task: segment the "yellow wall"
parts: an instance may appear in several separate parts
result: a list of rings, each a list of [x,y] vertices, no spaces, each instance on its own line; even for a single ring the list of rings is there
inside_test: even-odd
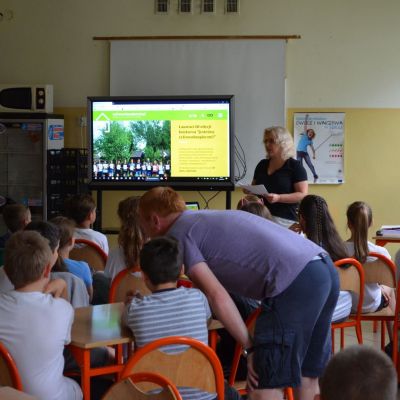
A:
[[[50,0],[1,0],[0,12],[12,11],[12,18],[0,20],[0,80],[5,83],[50,83],[54,85],[56,111],[66,115],[66,146],[82,147],[86,144],[85,129],[79,126],[79,117],[85,113],[86,96],[109,95],[109,46],[107,42],[92,41],[93,36],[144,35],[280,35],[300,34],[302,39],[288,41],[286,55],[286,98],[288,127],[292,129],[292,117],[294,111],[341,111],[346,113],[345,164],[345,181],[344,185],[311,186],[309,191],[326,197],[341,233],[345,235],[344,211],[350,202],[361,199],[371,203],[375,216],[374,231],[381,224],[400,223],[400,213],[396,202],[400,196],[399,175],[396,163],[400,140],[399,132],[400,80],[399,22],[400,4],[399,0],[339,0],[333,1],[309,0],[241,0],[240,15],[226,15],[223,11],[223,1],[217,1],[216,15],[203,15],[199,12],[201,0],[194,0],[194,15],[181,15],[177,13],[178,0],[171,0],[171,13],[167,16],[155,15],[153,0],[86,0],[72,0],[65,2]],[[106,193],[104,212],[104,225],[116,225],[115,211],[118,200],[128,194],[123,192]],[[214,208],[223,208],[225,203],[221,194],[209,204]],[[198,200],[197,194],[185,193],[187,200]],[[256,140],[261,142],[261,132],[249,132]],[[241,193],[233,193],[233,205],[238,199]],[[277,121],[265,121],[266,126],[272,126]]]
[[[343,238],[347,237],[345,213],[347,206],[354,201],[359,200],[365,201],[371,205],[374,216],[374,222],[370,232],[372,237],[382,224],[400,224],[400,207],[398,207],[400,193],[398,160],[400,116],[400,109],[364,109],[326,108],[322,109],[314,108],[289,108],[287,112],[287,127],[293,132],[293,113],[298,112],[345,112],[345,183],[338,185],[309,185],[309,193],[318,194],[326,199],[339,231]],[[79,117],[86,114],[86,109],[81,107],[73,108],[57,108],[57,112],[65,114],[66,138],[66,146],[73,147],[81,147],[82,140],[81,129],[79,125]],[[111,191],[103,193],[103,227],[118,227],[116,212],[118,202],[133,193],[128,191]],[[210,208],[219,209],[225,209],[225,194],[221,193],[209,203]],[[205,205],[204,201],[197,192],[181,192],[187,201],[198,201],[202,209]],[[232,195],[232,209],[236,206],[242,194],[240,190],[236,190]],[[202,192],[208,200],[216,192]],[[392,245],[387,248],[393,253],[397,246]],[[83,130],[84,143],[86,143],[85,128]]]
[[[398,156],[400,117],[400,109],[329,109],[301,108],[301,109],[288,109],[287,126],[293,131],[293,112],[345,112],[345,145],[344,150],[345,170],[345,183],[338,185],[310,185],[309,192],[320,195],[326,199],[339,230],[343,237],[347,237],[345,212],[348,205],[354,201],[359,200],[366,201],[372,207],[374,220],[370,233],[372,237],[382,224],[400,224],[399,194],[400,196]],[[397,246],[389,245],[389,249],[392,253]]]

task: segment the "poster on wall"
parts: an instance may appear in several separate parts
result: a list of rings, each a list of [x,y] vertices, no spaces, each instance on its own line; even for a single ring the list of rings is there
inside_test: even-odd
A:
[[[339,184],[344,182],[344,127],[345,113],[294,113],[294,137],[296,152],[296,157],[302,164],[306,170],[309,183],[320,184]]]

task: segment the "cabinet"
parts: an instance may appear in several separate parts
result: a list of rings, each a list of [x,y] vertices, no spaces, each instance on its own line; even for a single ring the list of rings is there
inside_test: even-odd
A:
[[[50,219],[63,213],[64,209],[64,201],[69,197],[76,194],[89,193],[88,182],[88,150],[83,148],[64,148],[60,150],[47,150],[47,197],[48,201],[47,206],[47,218]]]
[[[19,203],[23,203],[31,208],[32,219],[47,219],[47,175],[46,170],[48,149],[61,149],[64,144],[64,119],[62,115],[38,113],[0,113],[0,195],[8,197]]]

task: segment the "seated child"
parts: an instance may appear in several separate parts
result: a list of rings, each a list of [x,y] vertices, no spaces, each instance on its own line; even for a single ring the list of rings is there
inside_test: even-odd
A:
[[[74,308],[89,306],[89,296],[85,284],[81,279],[74,275],[64,266],[59,266],[57,261],[52,270],[51,275],[52,280],[60,278],[66,282],[67,288],[67,296],[68,300]],[[50,222],[42,221],[35,221],[28,224],[25,228],[25,230],[34,231],[38,232],[49,241],[50,247],[53,253],[58,251],[60,239],[60,230],[58,226]]]
[[[60,228],[60,242],[58,252],[58,258],[55,267],[57,271],[67,271],[82,279],[86,286],[90,300],[93,298],[93,280],[90,268],[86,262],[69,259],[69,252],[73,249],[75,241],[74,236],[74,225],[72,221],[64,217],[60,216],[52,219],[51,222]]]
[[[316,396],[315,400],[390,400],[397,400],[397,374],[391,359],[383,352],[367,345],[356,345],[348,347],[336,354],[330,361],[322,377],[320,386],[321,394]]]
[[[76,195],[67,200],[65,204],[65,216],[74,221],[76,225],[75,232],[75,238],[80,238],[92,241],[99,245],[107,255],[109,251],[108,241],[106,236],[100,232],[90,229],[96,219],[96,206],[90,194],[85,195],[81,194],[80,195]]]
[[[347,210],[347,224],[352,236],[345,243],[350,254],[361,263],[371,262],[375,260],[374,257],[368,256],[369,252],[376,252],[382,254],[390,259],[391,257],[389,253],[384,247],[378,246],[368,241],[368,230],[372,223],[372,211],[367,203],[360,201],[356,201],[349,206]],[[378,311],[388,306],[394,313],[396,304],[395,294],[393,289],[378,283],[365,283],[364,292],[364,298],[362,312],[366,313]],[[389,336],[392,341],[392,322],[387,322]],[[353,305],[357,303],[358,299],[357,295],[353,293]]]
[[[144,297],[137,295],[129,299],[125,308],[122,321],[134,332],[136,346],[142,347],[146,344],[157,339],[170,336],[185,336],[194,338],[208,345],[208,334],[207,323],[211,316],[211,312],[205,295],[199,289],[191,289],[183,287],[177,288],[177,282],[182,270],[182,257],[179,250],[179,244],[174,238],[160,237],[147,242],[143,247],[140,254],[140,263],[146,286],[151,290],[152,294]],[[215,394],[204,393],[192,388],[179,388],[183,399],[202,399],[215,398]],[[182,351],[180,346],[166,346],[165,351],[173,354]],[[235,398],[236,393],[232,393],[232,397],[226,394],[227,398]]]
[[[28,207],[22,204],[8,204],[3,209],[3,219],[6,226],[8,230],[4,235],[0,237],[0,248],[4,248],[7,241],[13,233],[23,229],[31,220],[31,213]]]
[[[264,203],[263,199],[253,194],[246,194],[238,201],[236,209],[239,210],[241,210],[243,206],[247,205],[246,204],[255,202],[256,203],[264,204]]]
[[[53,259],[56,260],[58,256],[59,236],[59,231],[56,226],[47,222],[38,221],[34,222],[30,222],[25,228],[25,230],[34,230],[40,233],[48,241],[50,249],[53,255]],[[61,297],[68,299],[66,284],[59,276],[55,276],[52,269],[51,278],[45,289],[45,293],[53,294],[56,297]],[[4,267],[0,267],[0,293],[2,293],[14,290],[14,286],[11,282],[7,275]],[[54,266],[54,262],[52,266]]]
[[[119,202],[117,213],[121,222],[121,226],[118,237],[118,247],[112,249],[109,254],[105,268],[104,274],[113,280],[118,273],[124,269],[136,267],[139,265],[139,256],[140,250],[144,241],[144,236],[139,224],[138,207],[140,197],[136,196],[131,196]]]
[[[8,241],[6,247],[5,264],[6,274],[16,289],[0,295],[0,339],[10,352],[15,361],[22,380],[24,391],[42,400],[77,400],[82,399],[82,393],[78,384],[72,380],[63,376],[64,360],[63,355],[64,345],[69,343],[74,312],[72,306],[65,300],[43,293],[50,279],[51,266],[55,263],[55,258],[51,251],[47,240],[36,232],[23,231],[15,233]]]
[[[273,221],[272,215],[271,214],[268,208],[263,204],[259,202],[249,202],[245,204],[244,204],[240,210],[243,211],[256,215],[269,220]]]
[[[335,262],[341,259],[349,257],[349,253],[337,230],[325,199],[320,196],[314,195],[306,195],[300,203],[298,212],[299,218],[298,226],[292,226],[291,229],[305,234],[307,238],[320,246],[330,255],[331,259]],[[340,290],[339,296],[332,318],[332,322],[340,322],[346,320],[351,313],[352,305],[352,296],[350,292]]]

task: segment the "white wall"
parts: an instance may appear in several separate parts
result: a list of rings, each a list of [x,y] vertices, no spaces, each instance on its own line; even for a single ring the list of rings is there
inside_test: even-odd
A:
[[[197,9],[193,15],[183,16],[176,13],[177,0],[171,0],[173,11],[169,16],[154,15],[154,0],[66,0],[1,0],[0,13],[10,9],[13,13],[13,19],[0,21],[0,79],[1,83],[26,82],[54,83],[55,87],[55,105],[59,107],[84,106],[86,95],[108,95],[109,53],[108,42],[93,41],[92,36],[145,35],[237,35],[300,34],[303,39],[290,41],[287,52],[287,107],[400,107],[400,102],[400,25],[397,20],[400,13],[400,2],[396,0],[278,0],[241,0],[241,13],[237,16],[223,15],[223,0],[217,0],[218,12],[211,16],[201,15]],[[193,0],[198,8],[201,0]]]

